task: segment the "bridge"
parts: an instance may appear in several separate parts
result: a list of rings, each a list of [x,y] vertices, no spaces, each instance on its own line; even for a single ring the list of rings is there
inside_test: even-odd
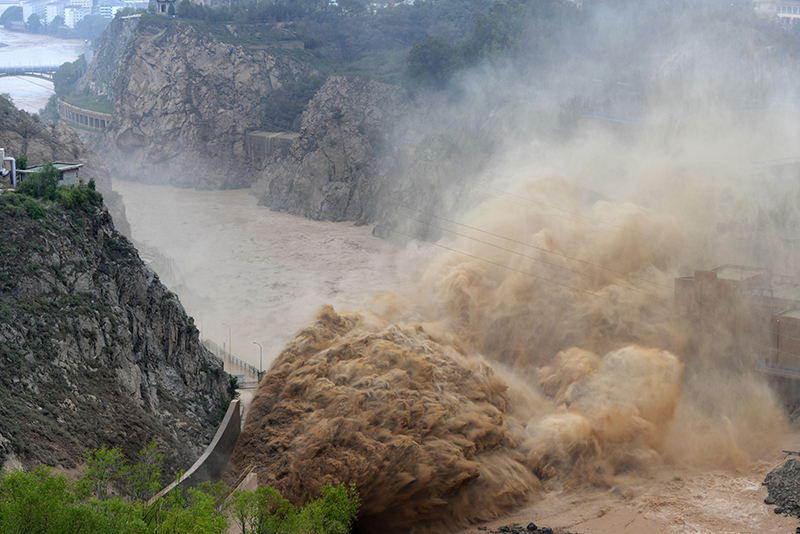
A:
[[[60,65],[53,65],[47,66],[39,65],[37,66],[12,66],[0,67],[0,77],[17,76],[26,76],[35,77],[52,81],[53,75],[58,69]]]

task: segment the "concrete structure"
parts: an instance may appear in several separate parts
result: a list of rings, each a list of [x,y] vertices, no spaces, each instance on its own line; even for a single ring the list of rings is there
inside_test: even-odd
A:
[[[754,1],[753,4],[755,11],[760,14],[768,16],[776,16],[789,22],[794,23],[796,19],[800,18],[800,1],[791,0],[789,1]]]
[[[204,453],[189,470],[184,473],[180,480],[169,485],[151,499],[148,505],[163,497],[178,487],[185,491],[207,481],[216,481],[220,479],[223,471],[227,465],[241,433],[242,422],[240,404],[240,400],[233,400],[230,405],[212,441]]]
[[[20,66],[0,67],[0,77],[12,76],[16,77],[21,76],[37,77],[43,79],[52,80],[54,73],[58,70],[59,66],[57,65],[31,65],[27,66]]]
[[[59,115],[62,120],[79,124],[91,129],[103,130],[110,125],[113,117],[109,114],[89,110],[77,107],[58,99],[57,102]]]
[[[74,28],[83,18],[91,14],[91,7],[88,8],[81,6],[70,5],[65,7],[64,13],[65,25],[70,28]]]
[[[124,2],[120,1],[109,0],[105,0],[97,3],[98,14],[108,19],[113,19],[117,12],[127,7]]]
[[[49,22],[46,18],[47,4],[51,2],[51,0],[28,0],[21,3],[23,10],[23,19],[26,23],[30,16],[35,13],[40,17],[40,22],[47,25]]]
[[[16,162],[14,157],[5,157],[5,148],[0,148],[0,166],[0,179],[4,180],[9,178],[9,183],[13,188],[17,185]]]
[[[676,309],[682,313],[685,319],[700,328],[707,329],[713,333],[713,329],[722,329],[732,334],[737,343],[737,348],[744,352],[757,354],[760,362],[757,369],[768,375],[786,402],[800,401],[800,389],[796,382],[800,377],[800,279],[774,274],[771,270],[737,265],[724,265],[708,271],[697,269],[692,277],[676,278],[674,287]]]
[[[156,0],[157,8],[157,14],[168,15],[170,6],[171,6],[175,9],[176,0]]]
[[[59,186],[76,186],[80,185],[79,170],[84,164],[66,163],[54,163],[54,165],[59,171]],[[33,168],[22,170],[17,170],[17,175],[20,182],[24,181],[26,177],[42,171],[44,166],[38,166]]]
[[[299,137],[299,133],[285,132],[276,132],[254,131],[246,134],[245,139],[245,148],[247,156],[257,167],[263,167],[270,156],[280,147],[289,147],[293,141]]]
[[[65,9],[68,3],[66,0],[61,0],[63,1],[51,2],[45,5],[45,18],[43,22],[46,20],[46,24],[50,24],[57,17],[61,17],[64,21],[65,13]]]

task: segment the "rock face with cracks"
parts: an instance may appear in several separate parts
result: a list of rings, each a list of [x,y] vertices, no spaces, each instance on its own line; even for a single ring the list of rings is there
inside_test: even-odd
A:
[[[354,220],[358,224],[366,224],[375,219],[378,201],[389,178],[396,170],[398,157],[393,130],[397,120],[411,109],[408,95],[400,88],[375,81],[352,76],[331,76],[313,98],[301,118],[301,134],[287,152],[276,154],[267,165],[253,188],[253,194],[259,198],[259,204],[315,220]]]
[[[60,465],[71,469],[81,462],[86,451],[104,446],[119,447],[130,460],[152,439],[167,456],[167,468],[184,469],[200,455],[223,415],[229,381],[221,362],[200,344],[198,330],[177,299],[144,264],[129,241],[115,230],[108,212],[99,207],[76,211],[9,193],[0,196],[0,376],[0,461],[8,466]]]
[[[308,62],[281,49],[251,50],[223,42],[187,23],[155,17],[141,17],[121,55],[109,54],[106,61],[112,64],[119,56],[119,65],[107,90],[115,99],[114,122],[98,148],[120,179],[207,189],[248,187],[253,183],[245,149],[245,133],[260,127],[267,95],[287,82],[315,72]]]
[[[117,229],[125,235],[130,235],[130,229],[126,219],[124,205],[120,196],[111,188],[111,171],[103,159],[85,145],[72,127],[59,123],[47,125],[39,121],[36,117],[14,107],[8,99],[0,96],[0,135],[6,156],[16,158],[23,154],[28,155],[28,166],[33,167],[49,162],[68,162],[81,163],[80,176],[85,182],[94,178],[98,192],[102,192],[106,204],[113,217]]]

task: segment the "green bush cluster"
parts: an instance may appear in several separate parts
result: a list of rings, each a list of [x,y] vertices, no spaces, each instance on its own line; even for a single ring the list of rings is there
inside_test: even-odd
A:
[[[227,506],[234,520],[243,534],[271,534],[276,533],[299,534],[348,534],[360,508],[360,499],[354,484],[348,485],[343,484],[336,486],[325,485],[321,489],[321,495],[301,508],[295,507],[276,490],[269,487],[261,487],[254,491],[237,490],[233,492]]]
[[[58,187],[59,172],[53,163],[49,162],[43,166],[42,170],[27,177],[21,182],[17,190],[21,194],[30,198],[23,200],[23,205],[29,217],[33,219],[43,218],[45,214],[44,209],[32,199],[55,201],[63,207],[71,210],[88,212],[94,207],[102,205],[102,195],[96,192],[94,179],[90,180],[87,187]]]
[[[31,472],[19,471],[0,473],[0,532],[7,534],[35,533],[40,534],[221,534],[228,531],[228,516],[232,516],[243,534],[347,534],[359,512],[360,500],[354,485],[323,486],[319,497],[300,508],[294,506],[272,488],[263,487],[253,492],[238,490],[228,497],[229,492],[223,482],[213,485],[206,483],[185,493],[176,490],[148,505],[147,501],[158,491],[163,456],[156,452],[156,442],[152,442],[140,452],[139,464],[128,465],[119,449],[103,447],[86,455],[85,476],[74,483],[45,466]]]

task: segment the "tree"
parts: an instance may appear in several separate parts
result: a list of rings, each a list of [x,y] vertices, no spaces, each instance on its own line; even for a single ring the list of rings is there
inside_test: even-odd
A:
[[[28,532],[39,532],[43,533],[58,532],[57,527],[64,520],[65,510],[74,501],[69,482],[63,475],[54,475],[49,467],[41,467],[31,473],[16,471],[0,474],[0,531],[6,534],[20,534]]]
[[[19,21],[23,21],[23,10],[21,6],[13,6],[6,9],[0,16],[0,24],[7,28],[12,22]]]
[[[21,154],[21,155],[17,157],[15,161],[15,165],[16,169],[20,170],[24,170],[27,169],[28,163],[28,158],[27,154]]]
[[[121,452],[118,448],[107,449],[104,444],[101,448],[87,453],[85,457],[86,465],[85,475],[81,480],[79,486],[79,495],[87,497],[93,497],[100,501],[109,499],[111,485],[121,487],[127,476],[129,468],[125,464],[125,459]]]
[[[124,478],[124,484],[127,492],[132,500],[144,503],[149,500],[161,488],[160,479],[160,475],[163,464],[164,456],[157,452],[157,443],[153,439],[140,453],[140,459],[138,463],[127,469]],[[95,191],[95,184],[94,179],[91,179],[88,186],[89,190]]]
[[[440,85],[448,79],[456,56],[454,48],[446,43],[440,37],[430,36],[414,43],[408,57],[408,72],[410,77],[419,81]]]
[[[43,166],[41,171],[37,172],[26,178],[22,181],[18,189],[20,193],[33,197],[45,199],[53,199],[55,195],[56,189],[60,175],[60,173],[51,161]]]
[[[82,53],[74,62],[64,62],[53,75],[53,84],[55,93],[58,97],[63,99],[72,92],[86,69],[85,62],[85,57]]]
[[[32,33],[38,33],[42,26],[40,18],[36,13],[32,13],[29,17],[27,21],[27,29]]]
[[[169,16],[175,16],[175,8],[174,3],[170,3],[168,8],[168,12],[167,12]]]
[[[92,41],[102,33],[110,22],[110,20],[100,15],[88,15],[78,22],[76,24],[75,29],[81,39]]]

